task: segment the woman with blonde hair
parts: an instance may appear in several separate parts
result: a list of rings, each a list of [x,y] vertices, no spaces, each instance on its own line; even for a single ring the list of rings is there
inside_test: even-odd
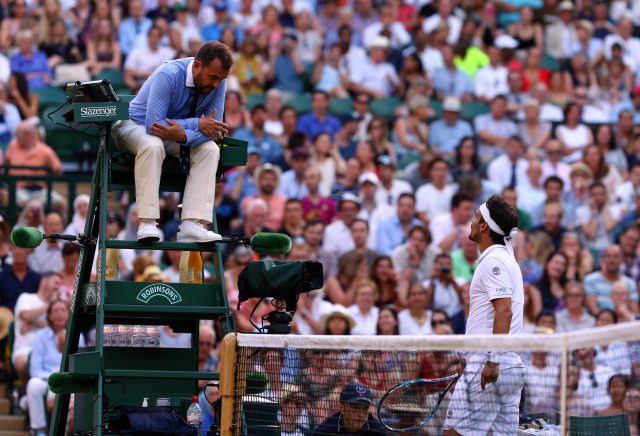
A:
[[[426,121],[429,111],[429,101],[425,96],[415,95],[409,99],[408,104],[409,112],[407,116],[396,120],[393,131],[393,136],[399,159],[415,157],[418,158],[423,154],[430,152],[428,145],[429,127]]]
[[[370,141],[373,145],[377,154],[380,155],[387,154],[393,163],[393,164],[397,166],[397,154],[393,143],[389,139],[389,125],[385,119],[381,117],[373,117],[367,127],[367,135]]]

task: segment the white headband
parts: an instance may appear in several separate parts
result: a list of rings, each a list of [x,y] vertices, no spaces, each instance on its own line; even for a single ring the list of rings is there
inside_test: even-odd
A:
[[[513,254],[513,249],[510,244],[508,240],[513,237],[514,237],[518,230],[517,227],[512,228],[508,235],[505,235],[505,233],[491,217],[485,202],[478,208],[484,220],[489,226],[491,230],[500,235],[504,237],[505,244],[508,250]]]

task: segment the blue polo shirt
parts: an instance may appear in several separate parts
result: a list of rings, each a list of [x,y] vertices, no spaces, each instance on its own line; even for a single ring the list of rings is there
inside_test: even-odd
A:
[[[326,114],[323,120],[318,119],[314,113],[307,113],[299,118],[296,129],[300,132],[304,133],[308,138],[312,140],[321,133],[328,133],[332,138],[341,129],[341,123],[337,118],[331,115]]]
[[[36,293],[39,286],[40,280],[40,274],[28,268],[25,276],[23,280],[21,280],[15,275],[11,266],[8,266],[0,271],[0,306],[4,306],[8,308],[13,312],[18,298],[23,293]]]

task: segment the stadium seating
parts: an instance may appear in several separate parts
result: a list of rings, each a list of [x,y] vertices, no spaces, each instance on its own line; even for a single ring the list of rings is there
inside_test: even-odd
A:
[[[392,119],[396,117],[396,109],[404,103],[401,99],[391,97],[389,98],[384,98],[371,101],[370,109],[371,113],[376,116],[382,117],[388,119]]]

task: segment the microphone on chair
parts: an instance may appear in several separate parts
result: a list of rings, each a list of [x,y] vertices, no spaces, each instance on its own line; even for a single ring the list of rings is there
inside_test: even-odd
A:
[[[286,255],[291,249],[292,245],[292,241],[290,237],[281,233],[274,233],[262,232],[260,233],[256,233],[249,241],[250,248],[257,253],[261,255]]]
[[[67,372],[53,372],[48,379],[48,385],[51,391],[56,394],[88,393],[94,392],[97,388],[97,378],[93,376],[87,375],[71,374]]]
[[[32,227],[18,227],[13,230],[11,234],[11,240],[13,244],[19,247],[29,249],[38,247],[44,239],[75,241],[79,239],[76,235],[54,234],[44,234],[39,229]]]

